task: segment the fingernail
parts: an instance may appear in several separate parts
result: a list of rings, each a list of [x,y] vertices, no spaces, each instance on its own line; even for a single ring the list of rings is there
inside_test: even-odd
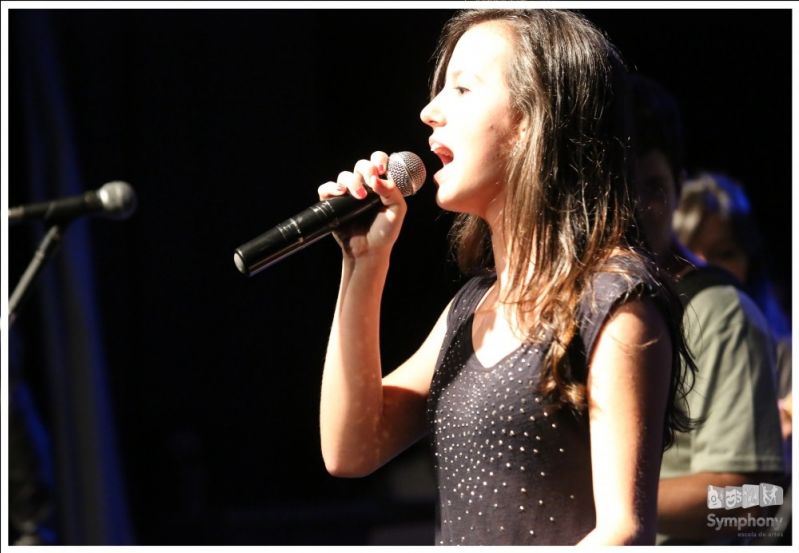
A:
[[[363,199],[367,196],[367,191],[364,189],[362,188],[358,190],[357,193],[358,198]]]

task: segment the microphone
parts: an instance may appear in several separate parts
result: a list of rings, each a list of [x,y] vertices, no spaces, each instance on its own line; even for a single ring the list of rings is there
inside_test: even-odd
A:
[[[20,206],[9,209],[8,214],[8,222],[18,222],[30,219],[42,219],[50,223],[64,223],[81,216],[96,213],[100,215],[116,219],[124,219],[130,216],[135,210],[137,203],[135,192],[128,183],[121,181],[114,181],[104,184],[99,190],[86,192],[82,195]]]
[[[234,262],[239,271],[247,276],[251,276],[320,239],[361,214],[377,208],[382,205],[379,195],[369,190],[367,197],[361,200],[350,195],[334,197],[315,204],[236,249],[234,255]],[[417,155],[411,152],[392,153],[388,162],[387,174],[405,198],[420,190],[426,178],[426,170],[422,161]]]

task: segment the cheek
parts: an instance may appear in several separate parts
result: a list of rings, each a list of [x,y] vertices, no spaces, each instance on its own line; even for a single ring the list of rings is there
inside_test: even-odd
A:
[[[483,181],[490,178],[502,180],[509,151],[510,153],[508,131],[501,124],[493,123],[487,123],[481,126],[476,126],[475,131],[469,138],[469,147],[465,150],[469,152],[467,162],[471,176]]]
[[[498,159],[506,159],[513,148],[518,138],[516,130],[510,120],[506,119],[500,123],[493,123],[489,128],[489,135],[494,146],[495,157]]]
[[[665,234],[671,232],[671,221],[670,212],[667,207],[658,199],[651,198],[639,204],[639,217],[643,225],[648,229],[650,233]]]

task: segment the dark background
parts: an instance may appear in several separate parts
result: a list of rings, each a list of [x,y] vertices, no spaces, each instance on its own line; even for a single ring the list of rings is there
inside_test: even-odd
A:
[[[325,473],[320,454],[317,422],[321,368],[337,290],[340,255],[330,238],[250,279],[238,274],[231,259],[234,248],[315,201],[317,186],[376,149],[417,151],[433,173],[439,164],[427,150],[428,130],[417,117],[426,100],[436,36],[451,12],[440,10],[207,10],[10,10],[10,206],[75,193],[118,179],[129,181],[138,192],[139,210],[125,223],[94,219],[75,223],[64,238],[73,250],[93,252],[67,280],[61,277],[64,260],[53,262],[23,308],[11,336],[11,370],[29,386],[43,426],[53,441],[57,532],[66,543],[101,541],[153,544],[296,544],[431,543],[434,489],[421,444],[370,478],[338,481]],[[791,12],[787,10],[586,10],[635,68],[659,80],[678,97],[685,116],[688,169],[721,169],[745,184],[765,236],[777,279],[790,286],[791,218]],[[108,404],[108,426],[116,429],[114,458],[119,470],[117,501],[132,531],[124,537],[91,538],[92,531],[69,531],[62,494],[65,476],[57,468],[64,445],[80,438],[79,419],[64,417],[52,377],[53,352],[44,336],[65,323],[51,312],[84,301],[69,291],[85,276],[95,323],[83,338],[101,349],[103,378],[90,397]],[[461,281],[448,256],[446,234],[451,218],[436,207],[430,181],[412,200],[403,233],[394,251],[383,309],[384,367],[397,366],[419,344]],[[33,224],[10,228],[9,284],[15,286],[43,229]],[[48,135],[46,117],[58,118],[57,132]]]

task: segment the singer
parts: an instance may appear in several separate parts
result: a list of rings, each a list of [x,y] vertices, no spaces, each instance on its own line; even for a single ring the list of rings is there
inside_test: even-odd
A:
[[[659,465],[675,431],[692,426],[681,402],[694,369],[682,335],[680,302],[639,241],[626,165],[622,62],[602,33],[580,15],[562,11],[477,10],[459,13],[443,29],[430,99],[420,117],[431,129],[430,146],[444,164],[434,177],[438,205],[459,214],[452,233],[460,267],[470,278],[446,307],[425,341],[407,361],[383,375],[379,345],[380,303],[392,249],[407,210],[404,198],[390,179],[383,179],[388,155],[378,151],[319,188],[320,200],[346,195],[364,199],[369,189],[378,194],[384,206],[367,227],[341,226],[334,234],[343,252],[341,282],[324,368],[321,398],[321,445],[326,468],[334,476],[357,477],[370,474],[424,435],[430,439],[440,498],[436,544],[654,544]]]

